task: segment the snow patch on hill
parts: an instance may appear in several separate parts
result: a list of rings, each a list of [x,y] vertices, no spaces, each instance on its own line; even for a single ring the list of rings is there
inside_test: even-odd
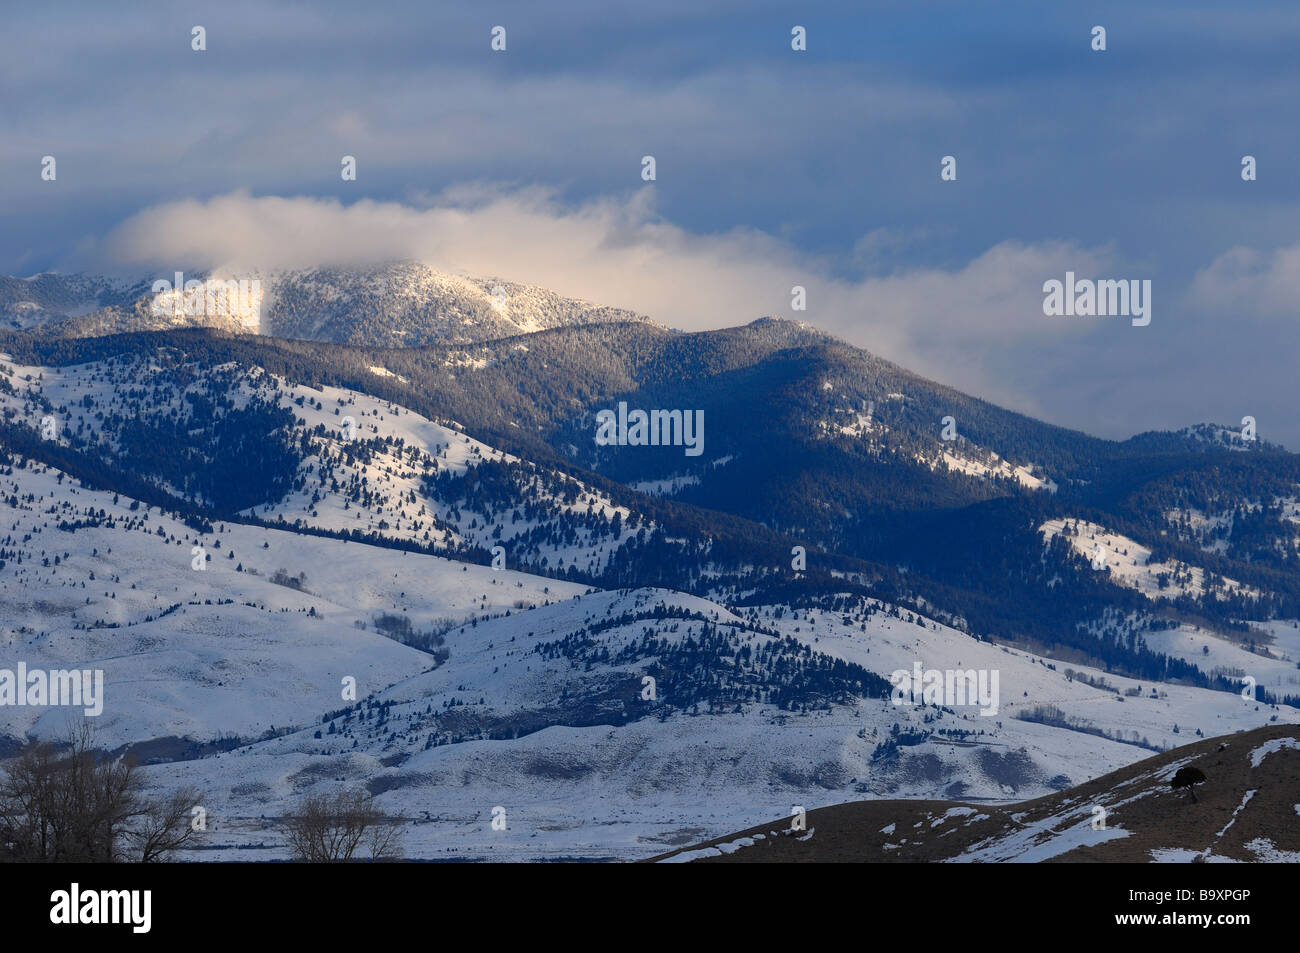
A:
[[[1067,539],[1073,551],[1109,572],[1112,581],[1137,591],[1153,600],[1166,596],[1172,598],[1182,594],[1200,598],[1211,593],[1216,598],[1223,598],[1229,593],[1257,597],[1260,591],[1227,577],[1216,577],[1211,587],[1205,569],[1178,561],[1152,561],[1152,549],[1129,537],[1084,520],[1063,518],[1045,521],[1038,529],[1046,543],[1061,534]]]

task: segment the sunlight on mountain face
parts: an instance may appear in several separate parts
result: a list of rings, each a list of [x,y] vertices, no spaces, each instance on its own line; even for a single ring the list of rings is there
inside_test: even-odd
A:
[[[181,283],[179,274],[175,286],[163,279],[155,283],[153,297],[149,304],[149,312],[156,318],[171,319],[173,324],[180,325],[224,320],[238,325],[240,329],[253,333],[261,332],[264,295],[261,279],[255,278],[223,278],[214,276],[201,280],[195,279]]]
[[[255,280],[250,284],[248,296],[240,295],[240,306],[237,312],[231,316],[237,317],[243,328],[252,333],[261,333],[264,293],[260,281]]]

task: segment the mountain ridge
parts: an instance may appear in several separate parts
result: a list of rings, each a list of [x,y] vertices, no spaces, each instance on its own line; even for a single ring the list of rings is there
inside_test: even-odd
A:
[[[559,326],[617,320],[649,320],[639,314],[557,294],[545,288],[494,277],[473,278],[451,274],[409,259],[368,267],[322,267],[266,271],[204,270],[181,274],[186,282],[202,282],[203,294],[178,296],[171,287],[176,274],[114,278],[84,274],[43,273],[29,278],[0,277],[0,320],[15,330],[28,330],[52,336],[87,336],[182,327],[206,327],[285,338],[340,343],[416,346],[436,342],[460,343]],[[155,282],[166,282],[163,292],[153,292]]]

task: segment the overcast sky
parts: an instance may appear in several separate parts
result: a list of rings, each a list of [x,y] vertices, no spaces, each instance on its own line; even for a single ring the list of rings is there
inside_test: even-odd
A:
[[[177,269],[297,266],[413,257],[449,271],[509,278],[644,312],[673,327],[729,327],[769,313],[806,320],[930,377],[1046,419],[1106,436],[1256,416],[1261,436],[1300,448],[1296,360],[1300,352],[1300,179],[1300,9],[1291,3],[803,2],[709,0],[494,2],[226,3],[11,4],[0,37],[0,272],[131,270],[168,276]],[[1150,279],[1153,320],[1043,316],[1043,283],[1070,270],[1082,278]],[[957,181],[940,181],[942,156],[957,157]],[[341,156],[357,157],[357,181],[341,181]],[[807,287],[807,311],[791,311],[791,286]],[[1241,180],[1242,156],[1257,157],[1258,181]],[[641,181],[641,156],[656,157],[657,181]],[[791,50],[792,26],[807,28],[807,52]],[[506,52],[489,49],[493,26],[506,27]],[[1107,51],[1091,50],[1093,26],[1107,27]],[[205,26],[207,51],[191,50],[192,26]],[[40,179],[44,155],[57,158],[57,180]]]

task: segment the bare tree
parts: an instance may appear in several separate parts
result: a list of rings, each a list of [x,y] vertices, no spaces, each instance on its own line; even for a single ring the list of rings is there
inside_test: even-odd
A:
[[[290,851],[296,860],[316,863],[327,862],[345,862],[353,860],[363,841],[369,850],[371,860],[390,860],[400,856],[399,831],[397,825],[401,819],[388,817],[374,803],[373,797],[366,791],[342,791],[332,795],[309,795],[301,801],[295,813],[286,819]]]
[[[367,840],[371,862],[396,860],[402,858],[401,831],[402,817],[386,817],[370,828]]]
[[[0,789],[0,820],[5,836],[5,853],[13,860],[52,862],[111,862],[114,858],[114,841],[132,814],[133,781],[129,765],[100,759],[93,748],[91,728],[84,726],[69,738],[65,750],[46,742],[33,742],[25,746],[7,768]]]
[[[192,835],[186,814],[199,797],[196,791],[184,789],[161,801],[143,797],[139,777],[130,758],[110,759],[95,748],[92,728],[85,723],[62,745],[32,741],[5,765],[0,784],[0,859],[31,862],[105,862],[161,859]]]
[[[197,789],[190,787],[176,789],[168,798],[143,802],[132,825],[125,833],[125,838],[133,847],[133,859],[146,863],[164,860],[188,843],[196,832],[191,821],[193,809],[202,798]]]

